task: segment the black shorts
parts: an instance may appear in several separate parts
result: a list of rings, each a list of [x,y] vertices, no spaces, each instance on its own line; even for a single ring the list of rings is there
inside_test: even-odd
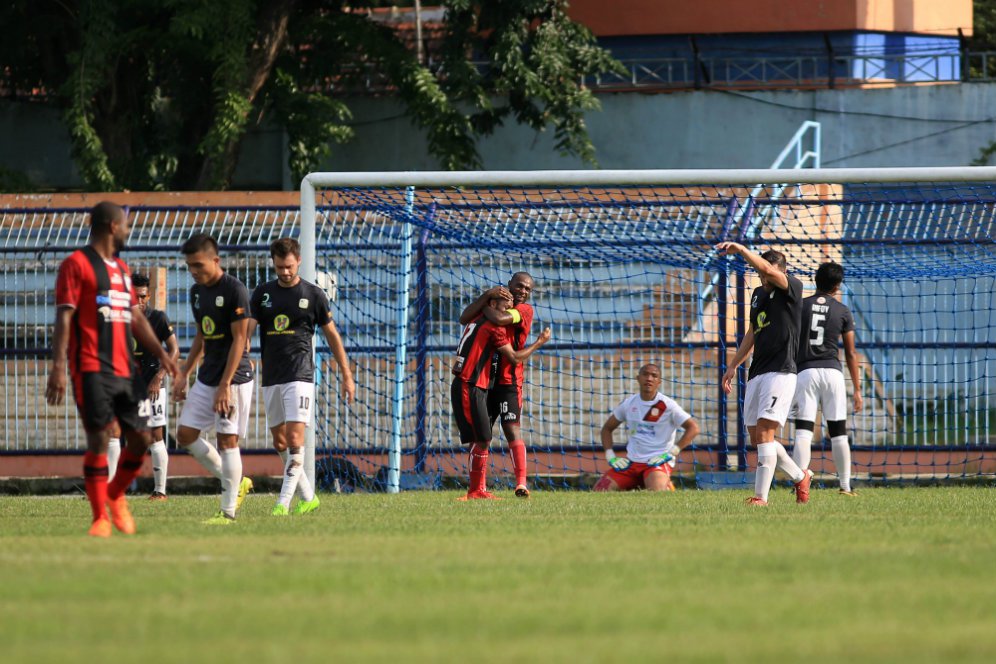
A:
[[[521,419],[521,394],[519,388],[514,385],[495,385],[488,393],[487,404],[490,423],[500,420],[504,424],[519,424]]]
[[[457,377],[453,381],[451,385],[451,402],[455,419],[459,430],[461,443],[468,444],[480,442],[487,443],[492,439],[491,422],[488,416],[487,401],[487,391],[469,384]]]
[[[73,377],[74,394],[77,408],[85,430],[89,432],[98,432],[103,430],[116,418],[124,432],[131,431],[143,431],[148,429],[147,422],[148,413],[140,414],[141,405],[147,396],[140,377],[126,378],[93,372],[86,372]]]

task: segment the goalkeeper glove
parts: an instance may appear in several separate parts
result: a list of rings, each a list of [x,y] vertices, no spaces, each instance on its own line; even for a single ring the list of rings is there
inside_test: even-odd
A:
[[[647,465],[651,467],[658,467],[665,464],[669,464],[673,468],[676,464],[676,459],[680,449],[676,448],[672,448],[671,451],[652,457],[647,461]]]
[[[630,459],[622,457],[617,457],[612,449],[605,450],[606,459],[611,468],[617,471],[625,471],[631,464]]]

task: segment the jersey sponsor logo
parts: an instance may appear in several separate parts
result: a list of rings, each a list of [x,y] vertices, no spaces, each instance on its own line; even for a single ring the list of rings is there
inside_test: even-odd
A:
[[[215,305],[218,307],[222,307],[224,304],[224,297],[220,295],[216,297],[215,301]]]
[[[283,314],[277,315],[274,320],[274,328],[278,331],[284,331],[289,327],[290,321],[289,317]]]
[[[667,409],[666,404],[661,400],[659,400],[651,406],[644,415],[643,420],[647,422],[657,422],[664,414]]]
[[[303,298],[299,300],[298,305],[300,309],[307,309],[309,306],[309,300],[305,298]]]
[[[768,321],[766,312],[761,311],[758,315],[756,319],[756,325],[755,323],[756,332],[759,332],[770,325],[770,321]]]
[[[216,329],[215,323],[211,317],[205,316],[202,320],[201,327],[204,335],[213,335]]]
[[[120,275],[116,272],[110,274],[110,280],[111,284],[122,284],[124,283]]]

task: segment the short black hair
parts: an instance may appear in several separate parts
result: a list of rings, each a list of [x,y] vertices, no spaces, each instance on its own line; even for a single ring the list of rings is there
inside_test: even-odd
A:
[[[218,246],[216,240],[210,235],[206,233],[200,232],[194,234],[187,239],[181,247],[181,251],[185,256],[210,249],[215,253],[218,254]]]
[[[844,278],[844,269],[840,264],[830,261],[820,265],[815,274],[815,281],[817,289],[822,292],[827,293],[833,292],[842,282]]]
[[[124,209],[120,206],[114,203],[107,201],[102,201],[94,206],[90,212],[90,227],[92,235],[102,236],[110,232],[111,224],[116,220],[124,216]]]
[[[299,260],[301,256],[301,250],[300,243],[294,238],[281,238],[270,243],[270,249],[271,259],[276,257],[285,258],[289,255],[293,254]]]
[[[769,263],[780,269],[785,270],[787,265],[786,258],[784,254],[778,251],[769,249],[760,256]]]
[[[150,279],[147,275],[140,273],[133,274],[131,279],[133,287],[148,287],[150,284]]]

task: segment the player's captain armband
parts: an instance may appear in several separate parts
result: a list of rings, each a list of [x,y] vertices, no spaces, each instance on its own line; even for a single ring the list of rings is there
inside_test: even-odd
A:
[[[521,313],[517,309],[511,308],[513,309],[507,309],[506,313],[510,314],[512,318],[512,325],[517,324],[521,322],[522,318]]]

